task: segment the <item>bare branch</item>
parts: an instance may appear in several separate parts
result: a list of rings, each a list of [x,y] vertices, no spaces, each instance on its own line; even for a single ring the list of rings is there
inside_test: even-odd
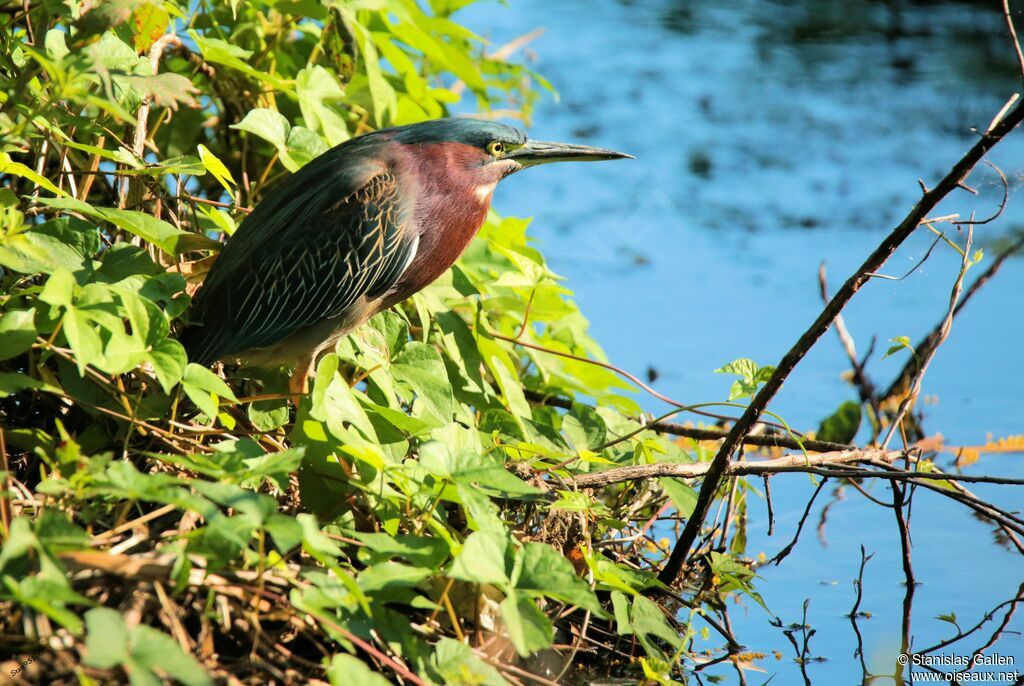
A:
[[[846,327],[844,319],[841,314],[836,317],[835,328],[838,337],[847,355],[853,370],[853,382],[859,393],[861,401],[869,403],[877,418],[881,415],[877,394],[872,382],[865,372],[862,364],[858,357],[854,341]],[[829,300],[825,261],[819,264],[818,276],[820,293],[824,304],[827,305]]]

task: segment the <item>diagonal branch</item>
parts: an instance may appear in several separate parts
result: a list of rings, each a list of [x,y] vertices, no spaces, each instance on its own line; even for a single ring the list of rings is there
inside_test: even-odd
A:
[[[659,576],[659,580],[668,585],[675,581],[708,514],[712,502],[729,465],[732,456],[782,386],[785,380],[810,349],[827,330],[852,298],[869,279],[868,274],[877,272],[897,249],[944,198],[961,185],[971,171],[993,147],[1014,129],[1024,118],[1024,106],[1018,104],[984,134],[933,189],[925,191],[921,199],[906,217],[882,242],[840,289],[816,319],[781,360],[773,374],[753,399],[747,409],[733,427],[712,462],[702,484],[694,510]]]

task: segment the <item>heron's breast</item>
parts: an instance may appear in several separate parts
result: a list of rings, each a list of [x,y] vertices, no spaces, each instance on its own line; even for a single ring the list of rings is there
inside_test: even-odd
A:
[[[430,284],[446,272],[460,257],[482,226],[486,218],[490,202],[490,190],[482,197],[476,188],[470,187],[463,193],[434,200],[421,204],[410,229],[418,231],[420,237],[415,257],[400,278],[393,291],[393,297],[388,297],[388,305],[404,300]]]

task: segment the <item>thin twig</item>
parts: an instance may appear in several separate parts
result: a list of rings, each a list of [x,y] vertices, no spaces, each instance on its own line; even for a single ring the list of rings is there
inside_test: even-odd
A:
[[[963,309],[978,291],[996,274],[1007,259],[1024,248],[1024,232],[1009,247],[999,253],[988,268],[973,281],[963,294],[954,311],[954,317],[958,316]],[[901,395],[905,392],[912,377],[918,360],[912,355],[894,380],[881,397],[883,403],[887,400]],[[914,349],[918,355],[926,354],[936,345],[945,321],[944,317],[926,336],[915,345]]]
[[[951,293],[947,313],[939,329],[939,334],[934,343],[926,353],[914,353],[918,360],[910,391],[900,404],[882,444],[883,448],[887,447],[910,407],[916,400],[920,392],[923,378],[931,361],[938,349],[947,338],[951,329],[957,306],[963,287],[963,282],[972,260],[970,253],[973,241],[973,225],[968,225],[966,239],[960,269]]]
[[[893,493],[893,508],[900,536],[903,569],[907,586],[912,587],[915,583],[914,574],[911,559],[911,543],[908,523],[903,510],[903,505],[909,505],[909,501],[905,496],[907,486],[899,486],[894,479],[890,483]]]
[[[806,439],[796,440],[788,436],[773,433],[771,434],[748,434],[744,439],[744,445],[784,448],[796,450],[804,449],[814,452],[838,451],[853,448],[854,446],[832,442]],[[646,424],[645,428],[656,432],[703,441],[716,441],[726,438],[729,432],[725,429],[706,427],[694,427],[672,422],[656,421]],[[530,389],[524,389],[524,395],[528,400],[545,405],[565,409],[572,409],[572,400],[538,392]]]
[[[1022,81],[1024,81],[1024,52],[1021,47],[1013,21],[1009,4],[1009,0],[1003,0],[1003,11],[1010,34],[1012,38],[1017,58]]]
[[[843,315],[838,314],[835,321],[835,329],[841,344],[847,355],[853,370],[853,382],[859,393],[862,402],[868,402],[876,417],[881,416],[880,407],[876,391],[873,384],[867,375],[857,353],[854,341],[846,327]],[[829,300],[825,262],[823,260],[819,266],[818,275],[820,296],[826,306]]]
[[[9,468],[4,431],[4,427],[0,426],[0,525],[2,525],[2,536],[5,541],[10,535],[10,526],[12,518],[9,499]]]
[[[862,543],[860,547],[861,556],[861,560],[859,568],[858,576],[854,583],[857,592],[854,605],[848,616],[851,618],[856,618],[859,612],[859,608],[862,600],[863,588],[863,579],[866,563],[873,558],[874,554],[868,555]]]
[[[827,482],[827,479],[822,479],[818,484],[814,492],[809,500],[799,521],[797,529],[792,540],[772,558],[765,563],[766,565],[773,563],[777,566],[788,556],[797,543],[802,532],[802,530],[811,510],[813,504]]]

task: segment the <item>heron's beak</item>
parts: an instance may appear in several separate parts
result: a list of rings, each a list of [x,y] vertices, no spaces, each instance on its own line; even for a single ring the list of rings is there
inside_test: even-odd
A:
[[[522,146],[507,153],[504,158],[514,160],[524,167],[556,162],[587,161],[598,161],[627,158],[634,159],[631,155],[600,148],[582,145],[537,141],[530,140]]]

